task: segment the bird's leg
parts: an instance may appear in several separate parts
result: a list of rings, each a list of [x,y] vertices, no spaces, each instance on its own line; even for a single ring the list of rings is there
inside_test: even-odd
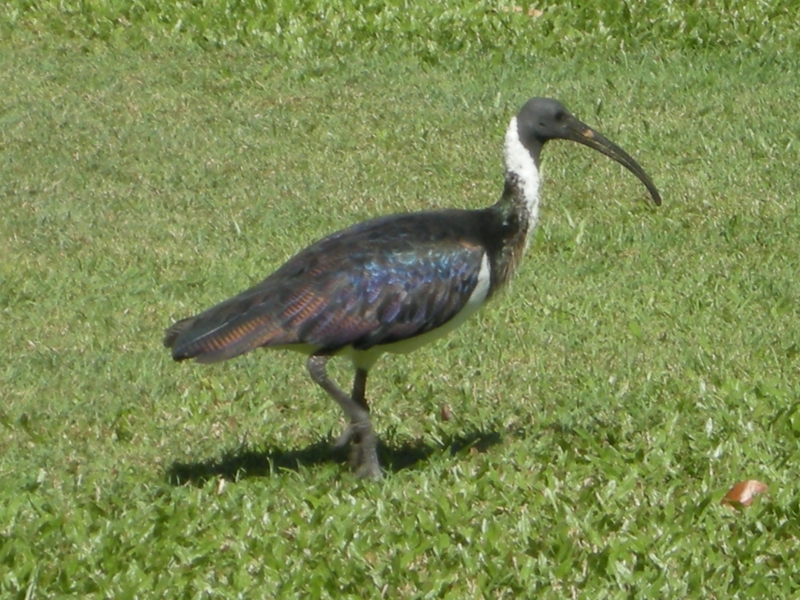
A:
[[[345,431],[340,437],[336,444],[345,445],[352,440],[354,445],[351,457],[352,467],[358,477],[381,478],[381,473],[377,455],[377,438],[372,427],[368,408],[364,397],[366,382],[366,371],[357,368],[353,389],[353,394],[349,395],[340,388],[327,374],[326,366],[330,357],[321,355],[311,355],[307,362],[307,367],[312,379],[326,391],[341,407],[350,422]]]
[[[367,373],[365,369],[357,368],[355,375],[351,397],[358,404],[367,412],[370,412],[365,398],[365,392]],[[336,440],[333,445],[334,450],[338,450],[348,445],[351,441],[355,432],[351,421],[342,433]]]

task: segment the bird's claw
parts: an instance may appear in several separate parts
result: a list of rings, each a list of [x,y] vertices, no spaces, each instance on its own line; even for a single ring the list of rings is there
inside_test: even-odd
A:
[[[381,480],[383,475],[378,459],[377,452],[377,440],[373,433],[372,437],[368,436],[363,437],[359,443],[353,445],[351,450],[350,461],[351,468],[357,477],[361,479]]]
[[[352,444],[350,455],[350,462],[351,468],[357,477],[378,480],[382,478],[382,473],[377,454],[377,439],[369,422],[348,424],[344,430],[335,441],[332,447],[335,450],[340,450]]]

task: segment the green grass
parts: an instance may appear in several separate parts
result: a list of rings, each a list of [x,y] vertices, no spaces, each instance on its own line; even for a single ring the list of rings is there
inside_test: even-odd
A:
[[[257,42],[204,51],[179,39],[92,41],[78,28],[56,34],[39,19],[49,5],[42,3],[20,14],[16,33],[0,45],[0,332],[0,595],[7,597],[527,597],[564,598],[796,597],[798,532],[800,279],[796,114],[799,60],[781,49],[695,51],[674,41],[626,52],[518,59],[468,49],[432,62],[403,46],[373,55],[364,51],[279,61]],[[543,222],[511,289],[454,335],[407,357],[387,357],[375,368],[368,388],[389,474],[380,484],[356,482],[326,445],[343,424],[337,407],[310,381],[297,354],[256,353],[219,365],[174,364],[160,345],[162,328],[259,280],[307,243],[353,222],[384,213],[446,206],[479,207],[494,201],[501,189],[501,138],[511,115],[531,94],[554,96],[637,158],[663,192],[664,206],[653,209],[637,179],[606,158],[570,143],[546,147]],[[733,482],[751,477],[767,482],[770,491],[747,510],[734,512],[718,503]],[[334,371],[342,382],[351,375],[344,363]]]
[[[311,60],[360,52],[401,51],[432,63],[452,54],[474,53],[518,60],[548,54],[587,56],[600,52],[630,51],[643,46],[656,46],[662,50],[691,49],[727,49],[747,52],[769,48],[775,53],[793,55],[800,51],[800,30],[797,26],[795,0],[695,0],[691,1],[647,0],[626,3],[619,0],[543,0],[531,3],[512,0],[443,0],[435,2],[410,2],[403,0],[196,0],[189,2],[158,0],[6,0],[0,11],[0,27],[13,32],[19,28],[82,39],[89,38],[146,45],[159,38],[181,39],[208,49],[240,44],[256,47],[274,57]]]

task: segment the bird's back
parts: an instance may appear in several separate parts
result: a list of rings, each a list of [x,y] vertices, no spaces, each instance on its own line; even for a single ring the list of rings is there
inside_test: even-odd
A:
[[[383,217],[362,223],[336,233],[304,249],[259,284],[196,316],[179,321],[167,330],[164,341],[176,360],[195,358],[203,363],[224,360],[262,346],[307,346],[313,351],[331,353],[348,346],[361,350],[400,341],[429,332],[447,323],[464,308],[477,286],[485,258],[485,233],[494,226],[491,211],[448,210]]]

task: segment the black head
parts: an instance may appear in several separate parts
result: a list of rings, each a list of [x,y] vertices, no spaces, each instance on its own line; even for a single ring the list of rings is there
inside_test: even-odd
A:
[[[661,204],[660,194],[650,179],[637,162],[618,146],[576,118],[558,101],[547,98],[530,98],[517,115],[517,128],[520,141],[528,150],[538,165],[542,146],[549,140],[558,139],[571,140],[597,150],[618,162],[635,174],[646,186],[657,206]]]

